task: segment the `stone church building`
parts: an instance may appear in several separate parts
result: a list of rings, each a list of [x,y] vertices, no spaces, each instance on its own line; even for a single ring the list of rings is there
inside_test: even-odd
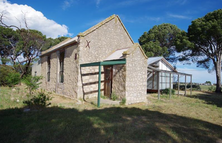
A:
[[[45,51],[41,55],[41,74],[43,77],[42,88],[73,99],[85,99],[99,96],[100,94],[110,98],[112,95],[116,95],[120,99],[125,98],[127,104],[142,102],[146,101],[147,79],[147,58],[143,51],[138,43],[134,43],[131,37],[120,19],[117,15],[112,15],[103,21],[73,38],[67,39]]]

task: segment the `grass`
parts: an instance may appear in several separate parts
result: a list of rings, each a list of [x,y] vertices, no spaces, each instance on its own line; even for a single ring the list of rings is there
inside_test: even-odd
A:
[[[200,85],[201,91],[208,91],[211,86],[209,85]],[[215,89],[217,87],[213,85],[212,85]]]
[[[167,95],[163,95],[160,100],[157,100],[157,95],[153,94],[148,97],[149,101],[149,104],[142,103],[126,106],[120,106],[102,105],[101,109],[89,103],[85,102],[78,104],[75,100],[71,100],[57,95],[53,95],[52,106],[39,111],[23,112],[22,105],[10,99],[11,96],[23,99],[21,94],[12,93],[11,89],[5,88],[1,88],[0,98],[5,100],[0,100],[1,109],[0,110],[0,142],[12,143],[17,142],[56,142],[109,142],[182,142],[199,143],[220,141],[222,138],[222,95],[210,94],[195,91],[193,96],[173,96],[170,100]]]

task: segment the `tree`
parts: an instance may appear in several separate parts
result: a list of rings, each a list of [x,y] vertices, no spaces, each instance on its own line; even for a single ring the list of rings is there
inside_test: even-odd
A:
[[[38,57],[45,42],[46,38],[47,37],[40,32],[36,30],[29,29],[25,20],[26,29],[22,28],[21,30],[19,27],[12,25],[6,25],[3,21],[3,14],[1,14],[0,17],[0,27],[5,31],[9,31],[12,33],[8,36],[7,32],[5,33],[1,32],[0,36],[0,40],[4,41],[4,43],[0,45],[1,47],[1,54],[10,58],[15,68],[21,73],[21,77],[28,74],[31,67],[31,63],[32,63],[34,59]],[[11,28],[15,28],[17,30],[12,30]],[[8,51],[8,53],[6,52],[4,51]]]
[[[206,81],[205,84],[209,85],[213,85],[211,83],[211,81]]]
[[[160,24],[162,25],[155,26],[147,32],[143,32],[145,33],[139,38],[139,42],[147,56],[149,57],[158,56],[162,56],[166,58],[168,60],[172,62],[173,61],[175,61],[175,48],[174,44],[177,34],[181,32],[181,30],[174,25],[170,24]]]
[[[0,35],[0,55],[2,63],[2,64],[6,65],[5,64],[11,60],[7,58],[11,57],[9,56],[14,54],[13,53],[14,49],[13,49],[18,41],[19,40],[18,35],[13,29],[4,27],[2,26],[0,26],[0,32],[1,30]]]
[[[61,36],[63,37],[54,38],[56,39],[51,38],[47,38],[45,43],[42,49],[42,51],[44,51],[59,43],[63,41],[68,38],[70,37]]]
[[[204,17],[194,20],[188,29],[188,32],[183,32],[179,35],[177,41],[176,39],[176,43],[177,51],[183,53],[183,57],[182,55],[179,60],[184,61],[189,61],[197,63],[197,67],[200,67],[208,69],[208,71],[214,71],[215,69],[216,75],[216,92],[221,93],[221,70],[222,38],[222,9],[217,10],[206,14]]]

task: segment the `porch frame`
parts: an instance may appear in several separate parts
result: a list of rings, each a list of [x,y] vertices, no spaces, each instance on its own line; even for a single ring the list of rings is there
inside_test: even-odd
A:
[[[100,92],[101,88],[101,66],[111,65],[115,65],[126,64],[126,59],[117,59],[119,60],[114,60],[106,61],[96,62],[88,63],[80,64],[80,67],[85,67],[98,66],[99,70],[98,83],[98,92],[97,103],[97,107],[100,107],[100,98],[101,92],[100,94],[101,90]]]

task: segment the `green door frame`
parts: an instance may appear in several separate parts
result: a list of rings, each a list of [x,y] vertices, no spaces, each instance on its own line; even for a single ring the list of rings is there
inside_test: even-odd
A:
[[[100,107],[100,98],[101,82],[101,66],[109,65],[113,65],[126,64],[126,59],[121,59],[117,60],[107,61],[96,62],[90,63],[80,64],[80,67],[86,67],[95,66],[99,66],[99,70],[98,83],[98,94],[97,103],[97,107]]]

